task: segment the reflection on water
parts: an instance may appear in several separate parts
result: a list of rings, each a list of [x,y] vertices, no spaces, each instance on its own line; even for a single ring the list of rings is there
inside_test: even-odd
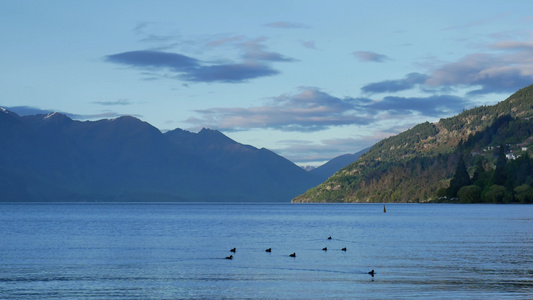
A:
[[[0,298],[74,298],[97,299],[192,298],[374,298],[378,299],[397,298],[470,298],[474,299],[533,298],[533,206],[517,205],[444,205],[388,204],[384,214],[382,205],[365,204],[347,205],[231,204],[0,204]],[[233,260],[223,259],[236,247]],[[376,272],[373,278],[367,273],[373,268]],[[295,251],[297,257],[288,257]]]

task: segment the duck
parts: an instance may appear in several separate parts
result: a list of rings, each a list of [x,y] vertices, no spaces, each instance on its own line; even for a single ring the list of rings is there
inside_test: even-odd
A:
[[[327,247],[325,247],[321,250],[327,251]]]
[[[271,248],[269,248],[264,251],[266,252],[271,252]]]
[[[345,247],[340,250],[344,251],[347,251],[347,248]]]
[[[236,252],[236,248],[234,248],[229,251],[235,253]]]
[[[229,256],[224,258],[227,259],[231,259],[229,260],[233,259],[233,256],[232,255]]]
[[[328,240],[331,240],[333,238],[330,236],[329,235]]]
[[[373,268],[370,272],[367,273],[370,274],[373,278],[375,273],[374,271]]]
[[[289,255],[291,257],[296,257],[295,251],[294,253]]]

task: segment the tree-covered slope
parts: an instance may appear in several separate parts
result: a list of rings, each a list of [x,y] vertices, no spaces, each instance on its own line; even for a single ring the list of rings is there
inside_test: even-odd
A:
[[[356,161],[335,174],[322,184],[293,199],[293,202],[424,202],[435,199],[438,191],[447,188],[456,168],[460,155],[465,150],[470,152],[464,155],[471,173],[473,161],[472,155],[490,146],[495,147],[501,143],[510,144],[509,149],[526,147],[532,144],[531,131],[533,127],[533,85],[518,91],[507,99],[493,106],[484,106],[471,109],[451,118],[442,119],[436,123],[423,123],[397,135],[380,141]],[[486,159],[490,162],[495,159]]]

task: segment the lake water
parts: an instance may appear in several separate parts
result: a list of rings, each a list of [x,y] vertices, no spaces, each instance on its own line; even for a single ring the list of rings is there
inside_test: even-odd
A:
[[[0,299],[233,299],[251,298],[276,299],[351,299],[355,298],[380,299],[452,299],[459,298],[482,299],[533,299],[533,205],[387,204],[387,212],[378,204],[82,204],[2,204],[0,209]],[[372,269],[376,271],[373,278],[367,272]],[[273,248],[271,253],[264,252],[266,248]],[[224,259],[231,254],[234,260]],[[297,257],[288,256],[295,251]],[[235,247],[236,253],[228,252]]]

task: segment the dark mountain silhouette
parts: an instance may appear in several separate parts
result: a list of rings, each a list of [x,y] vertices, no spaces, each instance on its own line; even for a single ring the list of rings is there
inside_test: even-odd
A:
[[[340,170],[345,167],[356,161],[359,157],[371,148],[366,148],[354,154],[347,154],[341,155],[332,159],[326,163],[320,166],[309,171],[311,173],[318,177],[323,181],[327,180],[327,179]]]
[[[239,144],[217,131],[207,129],[194,133],[178,129],[164,133],[147,123],[132,117],[122,117],[110,120],[88,121],[76,121],[56,112],[46,115],[19,116],[3,108],[0,112],[0,139],[2,143],[0,150],[0,201],[287,201],[320,182],[317,177],[306,172],[291,162],[268,150]]]

